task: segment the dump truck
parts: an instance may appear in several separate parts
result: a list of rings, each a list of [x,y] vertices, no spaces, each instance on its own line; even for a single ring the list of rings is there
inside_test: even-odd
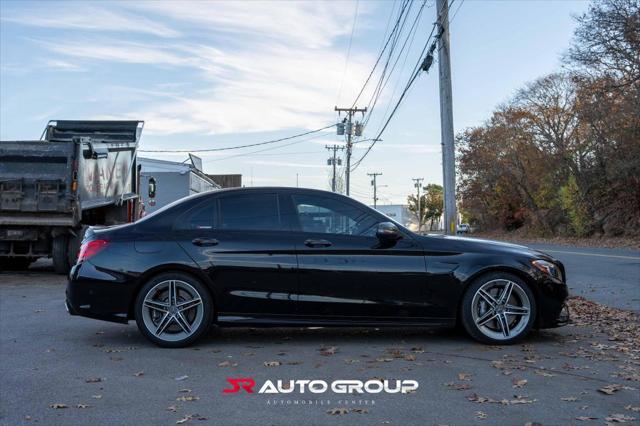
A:
[[[38,258],[51,257],[56,273],[67,273],[74,263],[86,229],[90,226],[107,226],[134,221],[141,213],[138,193],[139,177],[136,161],[137,149],[144,123],[140,121],[57,121],[49,121],[39,140],[0,141],[0,269],[5,270],[25,269]]]

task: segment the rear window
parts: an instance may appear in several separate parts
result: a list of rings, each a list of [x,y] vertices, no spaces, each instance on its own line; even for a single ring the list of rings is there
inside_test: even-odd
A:
[[[224,230],[283,230],[279,213],[278,198],[276,194],[238,194],[219,198],[220,208],[220,228]]]

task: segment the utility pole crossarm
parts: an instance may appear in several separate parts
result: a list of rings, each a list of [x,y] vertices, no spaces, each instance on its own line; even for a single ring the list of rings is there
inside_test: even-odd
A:
[[[346,168],[345,172],[346,196],[350,195],[350,182],[351,164],[352,144],[353,128],[352,121],[354,113],[360,112],[364,115],[368,108],[359,108],[355,107],[347,108],[340,108],[335,105],[334,110],[339,113],[346,112],[347,116],[345,120],[347,124],[346,129],[347,136],[346,155]]]
[[[329,161],[332,166],[332,192],[336,193],[336,165],[341,165],[341,160],[336,158],[336,154],[338,150],[344,150],[345,148],[344,146],[336,145],[328,146],[330,145],[325,145],[325,148],[330,151],[333,151],[333,155],[332,158],[329,158]]]

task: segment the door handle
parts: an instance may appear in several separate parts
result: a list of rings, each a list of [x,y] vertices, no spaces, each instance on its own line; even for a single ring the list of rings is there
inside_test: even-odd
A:
[[[330,241],[322,239],[308,239],[303,243],[308,247],[328,247],[332,245]]]
[[[202,247],[205,246],[214,246],[220,243],[219,242],[218,240],[213,238],[196,238],[192,240],[192,244]]]

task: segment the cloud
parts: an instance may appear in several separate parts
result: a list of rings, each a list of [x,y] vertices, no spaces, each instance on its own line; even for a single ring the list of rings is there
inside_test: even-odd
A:
[[[87,69],[74,63],[56,59],[43,60],[43,65],[48,69],[53,69],[61,71],[74,72],[83,72],[87,71]]]
[[[71,3],[54,3],[55,11],[43,6],[26,8],[19,11],[11,10],[4,11],[1,21],[30,26],[63,29],[94,31],[135,32],[149,34],[161,37],[178,37],[180,33],[159,22],[148,19],[140,15],[118,13],[111,11],[106,8],[91,6],[77,2]]]
[[[92,36],[82,31],[72,37],[40,39],[32,39],[49,52],[57,54],[61,65],[70,57],[82,67],[93,67],[96,61],[138,65],[147,73],[160,76],[163,71],[184,70],[190,85],[165,97],[156,96],[143,84],[138,87],[149,91],[147,101],[122,103],[121,113],[109,115],[113,118],[145,118],[146,124],[145,133],[180,134],[184,133],[215,134],[257,132],[296,128],[312,129],[324,126],[336,119],[333,109],[344,68],[346,49],[336,47],[337,40],[348,35],[354,10],[349,7],[336,7],[336,3],[294,2],[158,2],[118,3],[127,12],[121,15],[105,9],[109,3],[102,6],[109,22],[100,28],[115,28],[135,14],[161,18],[175,25],[179,22],[189,25],[180,38],[169,40],[138,39],[110,36]],[[373,55],[352,50],[342,92],[342,99],[353,99],[370,70],[374,60]],[[74,24],[73,14],[65,9],[62,14],[69,29],[88,30],[94,26]],[[50,18],[41,15],[30,17],[30,23],[44,25]],[[166,36],[165,30],[151,30],[149,25],[143,25],[144,31]],[[361,7],[359,16],[364,19],[370,6]],[[159,23],[149,18],[148,23]]]
[[[231,41],[239,37],[242,41],[249,37],[290,42],[303,46],[314,48],[331,46],[335,37],[350,34],[352,14],[351,8],[330,2],[305,2],[283,1],[279,2],[257,1],[244,2],[238,1],[215,2],[197,1],[182,1],[178,2],[162,1],[151,1],[147,2],[127,3],[128,7],[186,22],[190,25],[198,27],[197,31],[226,33]]]

